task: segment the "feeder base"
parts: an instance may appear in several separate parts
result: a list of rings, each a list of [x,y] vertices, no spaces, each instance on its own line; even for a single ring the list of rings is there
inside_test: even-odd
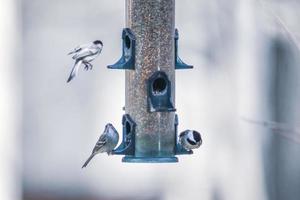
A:
[[[134,157],[126,156],[122,158],[122,162],[133,163],[174,163],[178,162],[178,158],[176,157]]]

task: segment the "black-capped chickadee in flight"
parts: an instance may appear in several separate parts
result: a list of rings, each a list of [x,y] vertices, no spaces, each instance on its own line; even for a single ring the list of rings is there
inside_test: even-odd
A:
[[[67,55],[69,55],[73,54],[72,58],[75,60],[75,63],[73,67],[70,75],[67,81],[68,82],[69,82],[77,75],[80,65],[83,64],[85,65],[85,70],[92,69],[93,66],[92,65],[90,62],[94,60],[101,52],[103,47],[103,45],[102,41],[98,40],[94,40],[96,41],[87,44],[81,45],[77,47],[72,51]]]
[[[109,155],[110,155],[118,143],[119,139],[119,135],[118,133],[112,124],[108,123],[105,127],[105,129],[104,131],[98,140],[90,156],[87,160],[82,167],[83,168],[87,166],[90,161],[96,154],[105,152]]]
[[[197,148],[199,148],[202,143],[202,139],[200,133],[194,130],[187,130],[181,133],[180,132],[179,138],[179,142],[182,146],[185,149],[189,151],[190,150]]]

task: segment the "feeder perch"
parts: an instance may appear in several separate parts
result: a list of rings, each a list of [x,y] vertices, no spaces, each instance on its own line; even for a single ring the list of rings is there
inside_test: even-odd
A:
[[[134,65],[135,59],[134,54],[135,56],[135,38],[133,34],[129,28],[124,28],[122,34],[122,56],[115,64],[107,66],[109,67],[107,68],[114,69],[130,69],[134,70]]]
[[[183,62],[178,55],[178,44],[179,36],[178,29],[175,29],[175,69],[192,69],[193,67],[192,65],[188,65]]]
[[[136,125],[129,115],[128,114],[124,114],[122,119],[123,131],[122,143],[118,146],[118,148],[114,150],[113,154],[126,155],[134,155],[135,137],[135,129]]]
[[[175,118],[175,128],[176,138],[175,136],[176,141],[175,154],[177,155],[192,154],[193,154],[193,151],[191,150],[187,151],[189,150],[184,149],[180,143],[179,144],[178,128],[179,121],[178,120],[178,116],[176,113]]]

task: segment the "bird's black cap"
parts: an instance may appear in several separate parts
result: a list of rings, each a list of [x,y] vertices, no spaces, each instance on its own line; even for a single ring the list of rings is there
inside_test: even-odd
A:
[[[195,141],[198,142],[202,140],[201,137],[200,133],[196,131],[193,131],[193,136]]]
[[[103,45],[102,41],[98,40],[96,40],[93,42],[95,45],[99,44]]]

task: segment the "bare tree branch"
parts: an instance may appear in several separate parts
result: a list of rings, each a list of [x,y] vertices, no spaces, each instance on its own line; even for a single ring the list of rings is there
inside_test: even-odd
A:
[[[273,17],[278,25],[283,28],[283,29],[287,35],[289,40],[296,46],[299,52],[300,52],[300,46],[295,36],[294,35],[287,26],[286,24],[279,15],[276,14],[275,11],[266,5],[264,1],[258,0],[259,3],[263,9],[267,11],[267,13]]]
[[[300,133],[299,129],[292,128],[289,126],[283,123],[276,122],[272,121],[267,121],[251,119],[245,117],[241,117],[242,120],[246,122],[258,125],[260,125],[272,130],[273,132],[285,137],[295,142],[300,144]]]

